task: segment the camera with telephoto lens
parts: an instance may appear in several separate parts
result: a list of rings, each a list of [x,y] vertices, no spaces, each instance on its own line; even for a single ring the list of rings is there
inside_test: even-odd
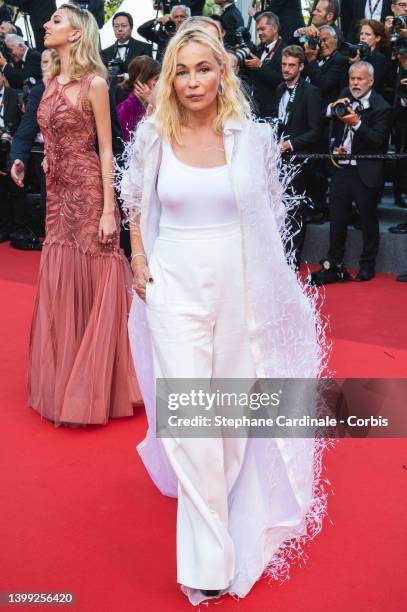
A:
[[[367,61],[371,56],[371,50],[369,46],[365,43],[360,43],[354,44],[343,42],[339,45],[338,50],[339,52],[346,57],[351,58],[351,59],[356,57],[359,50],[360,56],[360,61]]]
[[[245,60],[249,58],[252,53],[253,55],[256,51],[256,47],[252,40],[250,31],[247,27],[241,26],[236,29],[234,33],[231,52],[235,55],[240,65],[243,65]]]
[[[307,44],[309,49],[314,50],[316,50],[321,44],[321,39],[317,36],[310,36],[304,35],[299,38],[299,43],[304,47],[306,43]]]
[[[392,25],[392,29],[390,35],[390,41],[392,45],[396,44],[400,37],[401,30],[407,29],[407,15],[403,15],[394,17]]]
[[[109,84],[116,82],[119,76],[125,72],[122,60],[118,58],[114,58],[109,61],[107,66],[108,68],[108,74]]]
[[[331,105],[331,116],[338,119],[342,118],[347,115],[349,115],[349,107],[351,106],[351,102],[347,103],[341,101]],[[370,107],[370,103],[368,101],[363,104],[359,100],[356,106],[357,107],[353,107],[353,112],[360,116],[362,113]]]

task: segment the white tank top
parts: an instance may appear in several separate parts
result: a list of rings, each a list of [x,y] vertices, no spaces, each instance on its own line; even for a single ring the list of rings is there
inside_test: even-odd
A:
[[[210,168],[202,168],[186,165],[176,157],[169,142],[163,141],[163,154],[158,176],[157,187],[157,192],[161,205],[160,227],[197,227],[227,224],[238,220],[238,211],[235,199],[227,165]]]

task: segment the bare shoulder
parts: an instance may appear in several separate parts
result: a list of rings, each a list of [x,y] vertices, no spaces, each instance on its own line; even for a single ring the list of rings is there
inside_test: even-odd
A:
[[[98,75],[94,75],[91,81],[90,86],[90,93],[96,93],[107,92],[108,88],[106,80],[102,77]]]

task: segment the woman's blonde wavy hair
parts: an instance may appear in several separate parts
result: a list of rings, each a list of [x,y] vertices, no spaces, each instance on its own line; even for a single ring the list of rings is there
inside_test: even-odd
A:
[[[186,124],[187,114],[177,96],[173,85],[176,71],[178,52],[187,44],[194,42],[204,45],[210,48],[219,66],[224,67],[224,74],[222,80],[223,92],[217,95],[218,111],[214,123],[214,128],[217,133],[221,133],[227,120],[231,118],[243,123],[251,115],[249,103],[240,87],[240,82],[232,70],[229,57],[222,44],[210,30],[201,26],[191,24],[190,28],[185,26],[173,37],[168,45],[164,55],[161,74],[156,87],[156,109],[154,115],[158,129],[162,137],[169,140],[174,138],[180,143],[181,137],[181,127]]]
[[[70,79],[78,81],[88,73],[92,72],[104,78],[107,78],[107,71],[101,59],[99,51],[99,32],[96,20],[91,13],[72,4],[62,4],[58,10],[63,10],[67,13],[72,28],[80,31],[81,35],[79,39],[71,44],[70,53]],[[50,80],[60,74],[60,61],[58,56],[53,62],[49,74]]]

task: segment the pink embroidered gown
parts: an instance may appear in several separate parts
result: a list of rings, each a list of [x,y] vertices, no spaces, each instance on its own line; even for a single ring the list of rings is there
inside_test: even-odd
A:
[[[110,417],[125,417],[133,414],[133,404],[141,400],[131,358],[127,332],[127,321],[131,298],[131,273],[128,263],[119,247],[119,232],[108,246],[98,241],[98,227],[103,208],[103,192],[100,162],[95,150],[96,134],[94,115],[86,99],[93,76],[89,74],[80,81],[62,85],[54,78],[48,85],[38,111],[38,121],[44,138],[47,166],[47,196],[46,236],[42,253],[38,286],[31,331],[29,363],[29,400],[32,407],[47,419],[57,422],[88,424],[105,424]],[[116,208],[116,220],[119,228],[120,216]]]

